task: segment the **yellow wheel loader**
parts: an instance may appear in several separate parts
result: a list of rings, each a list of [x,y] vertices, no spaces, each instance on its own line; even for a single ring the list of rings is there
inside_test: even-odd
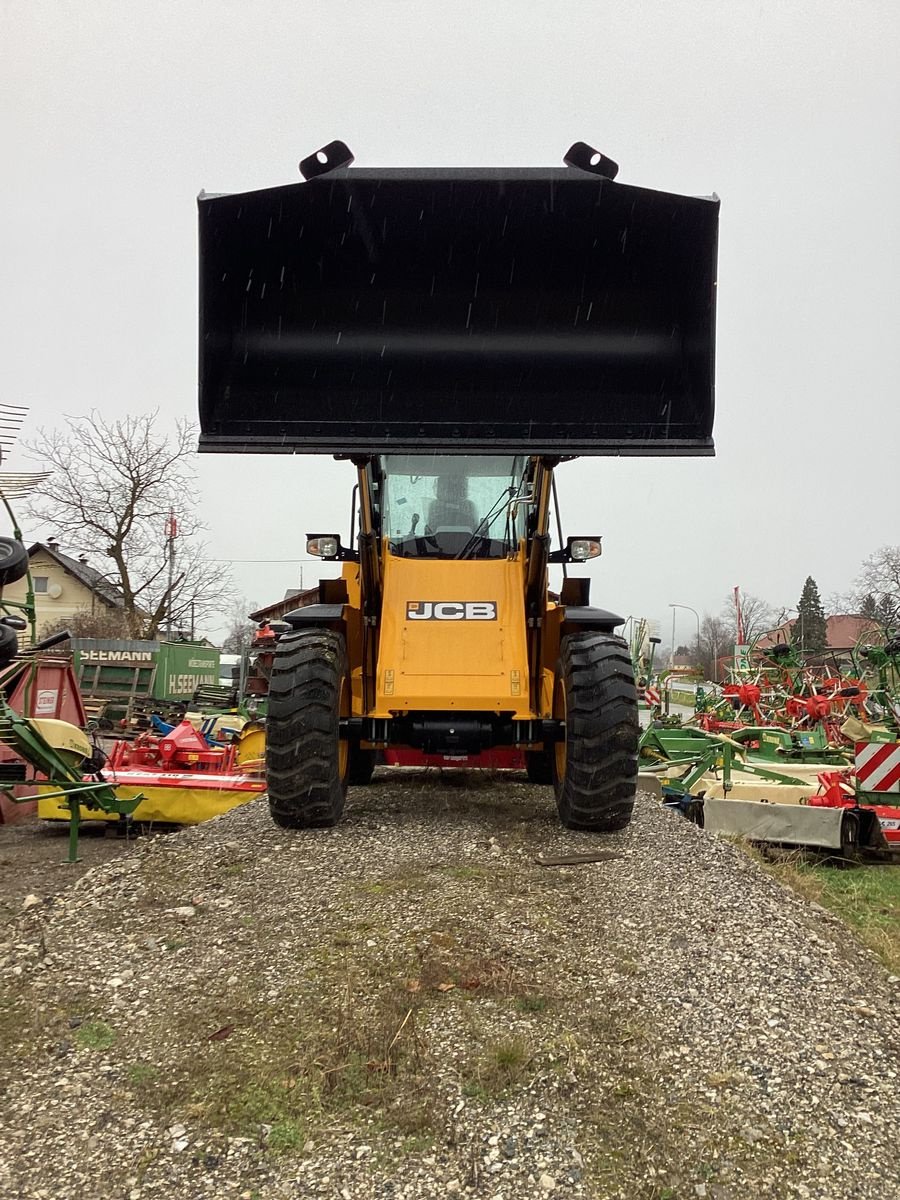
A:
[[[524,750],[530,779],[554,786],[560,818],[569,827],[609,832],[627,825],[633,809],[637,771],[637,699],[628,646],[615,632],[624,619],[589,603],[589,580],[566,572],[600,554],[599,535],[569,536],[551,530],[555,467],[574,456],[712,454],[715,275],[718,202],[616,184],[616,164],[583,143],[575,143],[558,169],[360,169],[343,143],[335,141],[299,164],[306,182],[238,195],[200,196],[200,449],[219,452],[328,453],[353,464],[357,475],[349,544],[335,534],[309,533],[307,551],[342,566],[341,577],[321,580],[319,602],[290,612],[274,658],[268,703],[266,768],[272,819],[284,827],[332,826],[341,818],[347,785],[368,782],[378,749],[402,747],[453,758],[500,746]],[[548,565],[560,563],[565,577],[558,595],[548,592]]]

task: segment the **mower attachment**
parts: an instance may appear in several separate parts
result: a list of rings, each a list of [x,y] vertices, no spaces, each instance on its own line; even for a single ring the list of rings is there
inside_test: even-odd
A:
[[[529,169],[498,168],[332,169],[303,183],[235,195],[200,197],[200,450],[209,451],[289,452],[517,452],[552,455],[713,454],[714,326],[718,200],[685,197],[612,182],[615,164],[595,153],[599,166]]]

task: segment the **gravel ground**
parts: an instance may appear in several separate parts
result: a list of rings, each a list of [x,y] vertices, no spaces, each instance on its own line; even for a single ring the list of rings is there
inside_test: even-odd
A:
[[[21,910],[23,901],[27,895],[47,896],[69,885],[93,866],[120,856],[131,848],[133,842],[119,836],[114,828],[108,832],[83,824],[79,848],[79,863],[68,864],[68,823],[41,823],[35,818],[13,825],[0,823],[0,924]]]
[[[630,829],[602,840],[559,828],[549,791],[510,777],[379,773],[371,787],[351,791],[346,822],[334,831],[291,833],[273,827],[263,800],[179,835],[150,838],[8,921],[0,947],[0,1195],[16,1200],[106,1198],[185,1200],[474,1196],[502,1200],[558,1197],[734,1200],[756,1196],[882,1199],[900,1194],[897,986],[834,917],[783,889],[751,860],[642,797]],[[611,852],[602,862],[540,867],[534,857],[600,850]]]

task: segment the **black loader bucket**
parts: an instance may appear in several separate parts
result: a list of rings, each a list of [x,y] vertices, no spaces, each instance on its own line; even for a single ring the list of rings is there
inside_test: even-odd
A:
[[[508,451],[556,455],[713,453],[714,335],[718,199],[689,198],[620,184],[581,169],[343,169],[308,182],[244,194],[200,197],[200,450],[265,452]]]

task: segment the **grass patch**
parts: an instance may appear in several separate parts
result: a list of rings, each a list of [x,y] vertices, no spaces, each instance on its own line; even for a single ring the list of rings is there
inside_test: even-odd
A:
[[[158,1068],[152,1065],[144,1063],[136,1063],[128,1066],[126,1073],[126,1080],[129,1087],[134,1091],[139,1093],[156,1086],[160,1077],[160,1072]]]
[[[531,1045],[521,1036],[515,1036],[487,1045],[474,1065],[472,1077],[463,1084],[463,1091],[474,1098],[487,1100],[496,1097],[523,1080],[534,1055]]]
[[[274,1155],[296,1155],[322,1125],[373,1126],[401,1135],[412,1147],[431,1145],[447,1128],[449,1095],[443,1080],[448,1064],[435,1060],[426,1034],[431,1020],[450,1008],[471,1033],[465,1060],[452,1065],[487,1098],[516,1086],[526,1074],[534,1052],[521,1038],[509,1037],[493,1043],[481,1032],[480,1005],[507,1007],[541,995],[541,982],[467,930],[445,923],[388,961],[352,931],[340,930],[312,952],[306,981],[261,1009],[258,998],[267,983],[249,978],[203,1007],[167,1012],[165,1025],[154,1029],[147,1044],[166,1054],[157,1067],[135,1062],[125,1070],[128,1083],[148,1106],[169,1118],[179,1117],[218,1132],[264,1139]],[[526,1011],[537,1012],[544,1007],[540,997]],[[212,1032],[228,1028],[228,1036],[213,1040]]]
[[[486,868],[474,866],[461,865],[447,869],[447,874],[453,879],[462,882],[474,882],[483,880],[489,878],[491,874]]]
[[[520,1012],[528,1014],[534,1014],[544,1012],[550,1007],[550,999],[546,996],[538,994],[524,994],[516,998],[516,1007]]]
[[[877,955],[891,973],[900,974],[900,870],[891,866],[858,866],[848,867],[817,865],[793,855],[781,860],[765,862],[766,868],[782,883],[833,912],[844,920],[863,943]]]
[[[356,889],[360,894],[378,897],[389,896],[408,891],[420,892],[433,890],[438,885],[438,881],[428,869],[411,865],[402,867],[380,879],[359,884]]]
[[[104,1051],[110,1049],[116,1040],[116,1033],[114,1029],[100,1019],[83,1023],[76,1031],[75,1038],[77,1045],[82,1048],[97,1051]]]
[[[174,1039],[183,1043],[193,1026],[194,1045],[170,1046],[175,1055],[171,1068],[160,1074],[149,1100],[165,1113],[180,1112],[218,1131],[245,1136],[259,1136],[262,1126],[268,1126],[267,1145],[275,1155],[297,1155],[315,1128],[338,1119],[352,1124],[372,1121],[408,1136],[428,1137],[445,1115],[434,1081],[435,1074],[418,1027],[421,1007],[440,998],[438,993],[410,992],[408,977],[379,966],[376,979],[351,965],[340,978],[328,973],[262,1015],[255,1001],[257,990],[248,982],[242,994],[229,993],[227,1011],[219,1006],[204,1013],[204,1027],[235,1025],[235,1034],[220,1042],[196,1041],[196,1021],[172,1019]]]
[[[305,1135],[303,1129],[297,1122],[290,1120],[285,1120],[272,1125],[267,1140],[268,1148],[276,1155],[298,1154],[305,1143]]]

